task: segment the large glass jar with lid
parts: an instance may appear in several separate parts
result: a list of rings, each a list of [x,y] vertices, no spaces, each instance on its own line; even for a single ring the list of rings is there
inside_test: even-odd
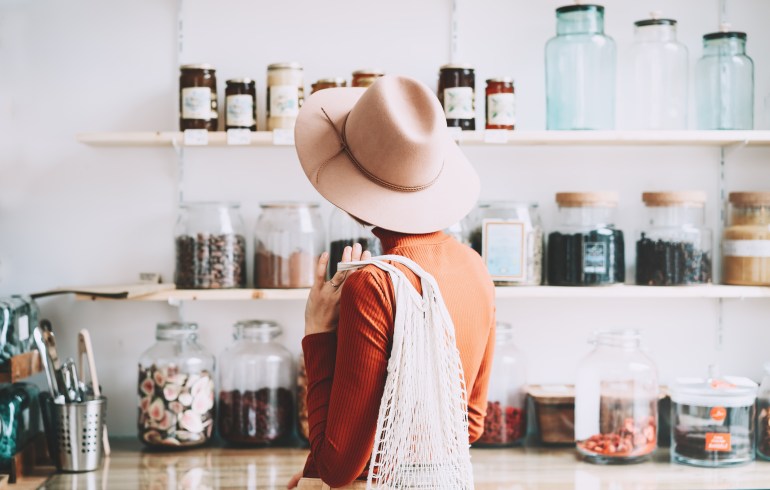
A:
[[[531,203],[507,201],[480,202],[477,207],[466,219],[467,240],[473,249],[481,255],[496,285],[538,285],[542,283],[543,256],[543,232],[540,220],[537,203]]]
[[[197,342],[197,323],[170,322],[158,324],[156,330],[156,343],[141,355],[139,362],[138,391],[139,400],[138,419],[139,438],[146,445],[156,447],[180,447],[199,446],[211,439],[214,422],[214,356]]]
[[[558,286],[582,286],[619,284],[625,281],[625,256],[623,232],[615,227],[615,211],[618,201],[618,194],[614,192],[565,192],[556,194],[556,200],[559,207],[559,225],[548,235],[548,284]]]
[[[175,283],[178,289],[207,289],[240,288],[246,287],[246,246],[243,221],[240,214],[240,204],[229,202],[191,202],[181,204],[175,232],[176,263],[175,276]]]
[[[722,247],[723,257],[723,280],[725,284],[764,286],[770,286],[770,192],[733,192],[729,194],[730,212],[729,225],[724,231]]]
[[[261,204],[262,212],[255,227],[255,259],[254,280],[256,288],[310,288],[314,281],[315,268],[319,257],[325,249],[325,235],[318,204],[303,202],[272,202]]]
[[[615,104],[616,49],[614,40],[604,33],[604,6],[576,4],[556,8],[557,26],[557,35],[548,41],[545,48],[547,128],[551,130],[597,130],[614,128]]]
[[[512,445],[523,440],[526,430],[525,402],[526,398],[526,363],[521,352],[515,347],[513,326],[508,323],[498,322],[496,326],[496,343],[490,376],[487,409],[484,426],[484,432],[474,446],[489,447],[502,447]]]
[[[255,320],[237,322],[234,327],[234,343],[220,355],[219,434],[229,443],[261,445],[284,441],[292,434],[294,415],[293,401],[294,381],[294,371],[291,353],[277,339],[283,330],[276,322]]]
[[[355,220],[347,213],[335,207],[332,211],[329,222],[329,254],[330,252],[328,277],[332,277],[336,273],[338,264],[341,260],[345,247],[352,246],[356,243],[361,244],[363,252],[369,250],[374,257],[382,253],[380,241],[372,232],[370,228],[363,225]]]
[[[757,401],[757,455],[765,460],[770,460],[770,362],[764,364],[764,375],[759,389]]]
[[[633,330],[598,331],[593,338],[594,350],[579,363],[576,377],[575,420],[575,436],[578,453],[590,463],[634,463],[648,458],[657,447],[657,435],[659,390],[656,365],[640,349],[640,332]]]
[[[711,283],[712,265],[712,233],[704,225],[704,208],[706,200],[706,192],[696,191],[683,192],[643,192],[643,200],[647,209],[647,222],[636,243],[636,284],[640,285],[663,286]]]

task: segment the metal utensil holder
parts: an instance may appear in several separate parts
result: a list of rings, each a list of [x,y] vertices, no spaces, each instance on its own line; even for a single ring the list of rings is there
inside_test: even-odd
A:
[[[103,396],[98,398],[90,397],[87,401],[76,403],[56,403],[50,396],[43,399],[44,403],[44,421],[48,438],[49,452],[59,471],[72,472],[84,472],[96,470],[100,467],[103,453],[102,438],[105,423],[107,399]]]

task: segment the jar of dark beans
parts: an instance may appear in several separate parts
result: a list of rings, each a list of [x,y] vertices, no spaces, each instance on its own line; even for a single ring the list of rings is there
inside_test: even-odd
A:
[[[190,64],[180,66],[180,127],[182,131],[189,129],[204,129],[210,131],[216,131],[218,127],[217,87],[215,69],[209,64]]]
[[[673,388],[671,396],[672,404],[672,436],[671,457],[674,462],[696,466],[715,467],[731,466],[747,463],[755,459],[755,404],[758,388],[756,383],[747,378],[728,376],[709,379],[687,378],[678,379]]]
[[[219,434],[229,443],[250,445],[265,445],[284,442],[292,435],[294,417],[294,373],[291,353],[275,339],[281,335],[282,329],[276,322],[247,319],[234,324],[234,343],[220,355],[219,430]]]
[[[252,131],[257,131],[256,120],[256,85],[254,80],[247,78],[239,78],[237,79],[231,79],[226,81],[225,97],[226,106],[225,111],[225,119],[226,129],[248,129]]]
[[[636,285],[662,286],[711,283],[712,231],[704,227],[704,208],[706,200],[705,192],[694,192],[645,192],[642,197],[647,209],[647,226],[642,230],[636,243]]]
[[[548,237],[548,284],[556,286],[576,286],[609,285],[623,283],[625,278],[624,240],[622,231],[615,228],[615,211],[618,201],[618,195],[614,192],[557,193],[556,198],[559,208],[559,226]]]
[[[364,251],[369,250],[374,257],[382,253],[381,246],[379,239],[372,233],[371,229],[356,221],[347,213],[335,207],[331,214],[329,222],[329,250],[330,254],[328,272],[328,277],[332,277],[336,273],[338,264],[341,260],[345,247],[359,243]]]
[[[648,459],[657,446],[658,407],[659,391],[656,366],[640,349],[640,333],[634,330],[599,331],[593,337],[594,349],[579,365],[576,376],[575,397],[575,436],[578,453],[586,460],[593,463],[633,463]]]
[[[216,202],[193,202],[181,205],[176,230],[176,259],[175,282],[178,289],[207,289],[240,288],[246,287],[246,245],[243,231],[244,225],[239,211],[240,205],[236,203]]]
[[[464,130],[475,130],[475,72],[473,67],[461,64],[447,64],[440,68],[438,88],[438,97],[444,109],[448,127],[458,127]]]
[[[214,356],[197,343],[197,324],[173,322],[158,324],[156,330],[156,343],[141,355],[139,362],[138,391],[139,402],[138,417],[139,438],[145,445],[157,447],[185,447],[202,445],[211,438],[214,424]]]
[[[770,363],[764,364],[764,377],[760,386],[757,403],[757,453],[763,460],[770,460]]]

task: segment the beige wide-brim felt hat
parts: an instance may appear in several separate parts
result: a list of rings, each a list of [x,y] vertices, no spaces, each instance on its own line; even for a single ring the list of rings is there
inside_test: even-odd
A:
[[[476,203],[480,188],[478,175],[448,132],[443,110],[437,98],[428,87],[416,80],[401,76],[383,76],[368,88],[332,88],[319,91],[307,99],[299,112],[295,128],[295,142],[299,160],[310,182],[331,203],[358,218],[379,227],[397,232],[418,234],[438,231],[453,225],[465,216]]]

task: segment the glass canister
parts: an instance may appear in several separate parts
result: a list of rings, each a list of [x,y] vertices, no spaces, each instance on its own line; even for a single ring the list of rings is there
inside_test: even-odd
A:
[[[254,280],[256,288],[310,288],[314,281],[315,267],[321,254],[325,249],[325,240],[323,226],[318,204],[303,202],[272,202],[261,204],[262,212],[258,219],[255,231],[255,263]]]
[[[676,381],[671,394],[672,404],[672,435],[671,458],[673,462],[698,466],[714,467],[731,466],[749,462],[755,460],[755,404],[758,388],[756,383],[746,378],[729,376],[707,379],[693,378],[681,378]]]
[[[473,67],[462,64],[447,64],[440,68],[438,88],[438,97],[444,109],[448,127],[458,127],[464,130],[475,130],[475,72]]]
[[[226,104],[225,115],[225,119],[226,129],[248,129],[252,131],[257,131],[256,120],[256,85],[254,80],[247,78],[238,78],[226,80],[225,99]]]
[[[384,76],[385,72],[380,69],[369,68],[371,69],[362,69],[352,72],[352,80],[351,87],[363,87],[365,88],[370,86],[380,77]]]
[[[770,192],[733,192],[729,194],[730,212],[729,226],[724,230],[722,247],[723,257],[723,280],[725,284],[765,286],[770,286]]]
[[[267,131],[278,129],[293,129],[300,109],[304,100],[304,90],[303,67],[298,63],[275,63],[268,66],[267,83]]]
[[[180,77],[179,81],[180,91],[180,130],[195,129],[203,129],[215,132],[218,128],[218,113],[216,71],[210,64],[189,64],[180,66]]]
[[[330,254],[329,263],[328,277],[333,277],[337,270],[337,265],[341,261],[343,253],[345,247],[358,243],[362,246],[362,251],[369,250],[373,257],[382,254],[382,248],[379,239],[372,233],[371,229],[354,220],[349,214],[335,207],[332,211],[329,222],[329,250]]]
[[[170,322],[158,324],[156,330],[156,343],[141,355],[139,362],[138,391],[139,400],[138,419],[139,439],[148,446],[161,447],[201,446],[211,438],[214,421],[214,356],[197,342],[197,323]]]
[[[234,327],[234,343],[221,354],[219,372],[220,378],[219,411],[219,433],[228,443],[262,445],[285,441],[292,434],[294,413],[293,394],[294,389],[292,356],[290,352],[276,340],[283,330],[276,322],[254,320],[237,322]]]
[[[12,384],[4,384],[0,391],[0,445],[0,462],[9,463],[11,458],[39,433],[40,427],[39,388],[31,383],[20,382]]]
[[[537,203],[525,203],[505,201],[481,202],[475,211],[467,218],[469,222],[467,228],[470,232],[468,237],[471,247],[481,255],[496,285],[538,285],[542,283],[543,260],[543,235]]]
[[[489,383],[488,401],[483,434],[474,445],[484,447],[502,447],[512,445],[523,440],[526,433],[525,403],[526,399],[526,364],[521,353],[513,343],[514,333],[512,325],[507,323],[498,322],[496,328],[496,342]]]
[[[765,460],[770,460],[770,362],[764,365],[764,375],[759,390],[757,402],[757,452],[758,456]]]
[[[689,192],[643,192],[643,200],[647,209],[647,224],[636,243],[636,285],[662,286],[711,283],[712,267],[711,255],[712,243],[712,234],[710,229],[705,228],[704,222],[705,192],[693,191]]]
[[[651,18],[635,22],[634,39],[628,58],[631,66],[627,73],[628,81],[628,92],[626,98],[629,104],[628,113],[629,127],[635,129],[664,130],[687,129],[688,77],[688,52],[686,46],[677,40],[677,20],[660,18],[660,12],[651,12]]]
[[[329,88],[346,87],[348,82],[343,78],[321,78],[311,85],[311,95],[316,92],[325,89]]]
[[[31,331],[38,324],[39,310],[37,303],[30,296],[18,295],[0,298],[0,323],[2,323],[0,331],[0,365],[9,362],[12,357],[30,350],[32,342]]]
[[[578,453],[591,463],[634,463],[647,459],[657,447],[658,402],[659,392],[656,365],[640,349],[640,333],[634,329],[597,332],[593,340],[595,348],[578,366],[576,381],[575,416],[575,435]]]
[[[180,212],[175,231],[176,257],[175,283],[178,289],[201,289],[246,288],[246,245],[239,203],[217,202],[192,202],[180,204]]]
[[[492,78],[486,80],[486,129],[514,130],[515,126],[515,92],[513,79],[508,77],[501,78]]]
[[[557,26],[557,35],[548,41],[545,48],[546,82],[547,130],[605,130],[614,128],[615,110],[616,49],[614,40],[604,33],[604,6],[575,4],[556,8]]]
[[[695,71],[698,129],[739,130],[753,130],[754,92],[754,65],[752,60],[746,53],[747,34],[742,32],[731,31],[729,24],[722,24],[720,32],[710,33],[703,36],[703,56],[698,60]]]
[[[619,198],[616,192],[570,192],[568,193],[557,193],[556,198],[559,208],[559,225],[548,237],[548,284],[558,286],[582,286],[622,284],[625,279],[625,260],[623,232],[615,227],[615,211]]]

